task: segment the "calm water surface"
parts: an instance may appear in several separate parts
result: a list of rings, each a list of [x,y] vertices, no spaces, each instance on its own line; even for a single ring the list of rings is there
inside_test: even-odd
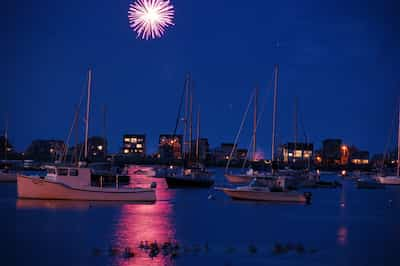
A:
[[[2,265],[270,265],[400,265],[400,187],[391,187],[384,190],[358,190],[352,181],[343,181],[343,189],[312,189],[313,201],[311,205],[274,204],[234,201],[219,192],[214,192],[215,200],[208,200],[209,189],[168,190],[164,180],[142,176],[132,176],[134,185],[146,185],[155,180],[158,184],[157,192],[158,202],[150,205],[90,203],[84,202],[16,200],[16,184],[0,184],[1,240]],[[137,248],[141,240],[162,242],[172,240],[178,242],[182,248],[177,259],[172,259],[159,255],[153,259]],[[289,244],[303,244],[305,251],[301,252],[292,251],[278,255],[273,253],[274,243]],[[131,247],[137,255],[133,258],[127,260],[120,254],[113,256],[108,255],[109,246],[122,250],[126,247]],[[224,184],[223,169],[217,169],[216,181],[218,185]],[[249,252],[249,245],[254,245],[258,250],[254,253]],[[333,176],[323,176],[324,180],[338,178]]]

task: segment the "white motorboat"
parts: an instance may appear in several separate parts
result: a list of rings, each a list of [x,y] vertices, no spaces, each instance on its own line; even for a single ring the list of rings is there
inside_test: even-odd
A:
[[[155,182],[148,188],[139,188],[119,187],[118,180],[115,187],[91,186],[91,169],[86,167],[62,166],[46,166],[47,174],[44,176],[31,176],[17,175],[18,193],[18,198],[41,199],[76,200],[103,201],[123,201],[146,202],[156,202]]]
[[[379,182],[380,184],[389,185],[400,185],[400,177],[398,176],[389,176],[379,175],[375,177],[375,180]]]
[[[242,186],[235,188],[216,188],[217,190],[221,190],[227,195],[234,199],[246,200],[259,201],[282,202],[303,203],[307,203],[311,201],[311,193],[301,193],[294,191],[288,191],[280,187],[273,187],[264,184],[255,178],[248,186]]]
[[[17,180],[17,176],[16,172],[11,172],[7,170],[0,170],[0,182],[16,182]]]

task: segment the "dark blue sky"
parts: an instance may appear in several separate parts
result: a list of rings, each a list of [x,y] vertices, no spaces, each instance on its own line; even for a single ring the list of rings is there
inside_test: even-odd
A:
[[[32,139],[43,138],[66,139],[73,117],[74,106],[78,101],[85,82],[87,68],[91,66],[94,72],[91,130],[91,135],[102,134],[102,106],[106,103],[108,111],[107,133],[113,152],[120,148],[123,133],[147,133],[150,152],[155,150],[159,133],[172,133],[185,73],[191,71],[195,84],[195,101],[202,109],[202,135],[209,138],[212,146],[233,140],[252,89],[257,84],[268,97],[266,109],[259,132],[259,146],[269,157],[272,100],[271,80],[274,63],[280,63],[278,131],[279,143],[293,139],[293,103],[295,94],[299,97],[299,108],[306,132],[317,147],[324,138],[333,137],[343,138],[345,142],[375,152],[383,151],[391,126],[397,98],[400,93],[400,27],[398,15],[399,7],[394,1],[342,1],[281,0],[277,1],[226,1],[212,0],[194,1],[174,0],[176,25],[168,30],[162,39],[147,41],[137,39],[129,27],[127,16],[129,0],[108,1],[80,0],[57,1],[51,0],[11,1],[2,8],[1,75],[0,128],[4,128],[4,114],[9,113],[10,125],[9,133],[12,143],[20,150],[25,149]],[[249,139],[245,135],[241,140],[242,146],[248,146]]]

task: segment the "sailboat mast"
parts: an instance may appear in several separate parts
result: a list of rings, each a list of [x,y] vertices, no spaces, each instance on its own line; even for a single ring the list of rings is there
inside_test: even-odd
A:
[[[5,124],[4,141],[4,160],[7,160],[8,146],[8,117],[6,113],[5,120]]]
[[[87,103],[86,110],[85,127],[85,131],[84,156],[85,160],[89,159],[88,158],[88,142],[89,126],[89,122],[90,104],[91,90],[91,86],[92,72],[90,68],[88,71],[87,96]]]
[[[272,136],[271,155],[271,161],[274,162],[275,160],[275,142],[276,126],[276,122],[277,102],[277,94],[278,78],[279,66],[280,65],[276,64],[274,70],[274,86],[273,105],[273,111]]]
[[[294,150],[293,154],[294,160],[295,162],[296,157],[297,141],[297,132],[298,128],[297,121],[297,97],[295,97],[294,104]]]
[[[252,152],[253,150],[252,159],[254,162],[256,159],[256,136],[257,124],[257,120],[258,96],[258,89],[256,86],[255,90],[254,101],[254,105],[253,122],[253,147]]]
[[[184,113],[184,123],[183,142],[183,158],[185,159],[187,155],[187,135],[188,121],[187,116],[188,118],[188,114],[189,90],[190,74],[187,74],[185,84],[185,94]]]
[[[190,80],[189,95],[189,160],[193,159],[192,158],[192,148],[193,130],[193,94],[192,79]]]
[[[398,119],[398,139],[397,143],[398,141],[397,150],[397,176],[400,176],[400,104],[399,102]]]
[[[197,119],[197,125],[196,132],[197,130],[196,135],[197,135],[196,142],[196,159],[199,163],[199,149],[200,133],[200,107],[198,107],[197,117],[196,121]]]

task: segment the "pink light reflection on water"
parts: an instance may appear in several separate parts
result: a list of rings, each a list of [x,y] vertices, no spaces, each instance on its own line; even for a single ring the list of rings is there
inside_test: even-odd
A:
[[[157,202],[154,204],[126,204],[121,207],[121,213],[116,228],[113,244],[114,247],[118,247],[122,251],[129,246],[136,256],[127,260],[120,255],[115,257],[115,265],[125,266],[130,265],[174,265],[174,261],[168,256],[164,257],[161,253],[153,259],[148,256],[148,254],[138,248],[141,241],[148,241],[149,243],[156,241],[160,244],[167,241],[175,241],[175,225],[173,219],[173,207],[169,199],[173,198],[175,193],[173,190],[168,190],[164,179],[158,178],[153,178],[141,175],[131,175],[131,182],[130,186],[139,187],[146,187],[152,182],[157,182]]]

